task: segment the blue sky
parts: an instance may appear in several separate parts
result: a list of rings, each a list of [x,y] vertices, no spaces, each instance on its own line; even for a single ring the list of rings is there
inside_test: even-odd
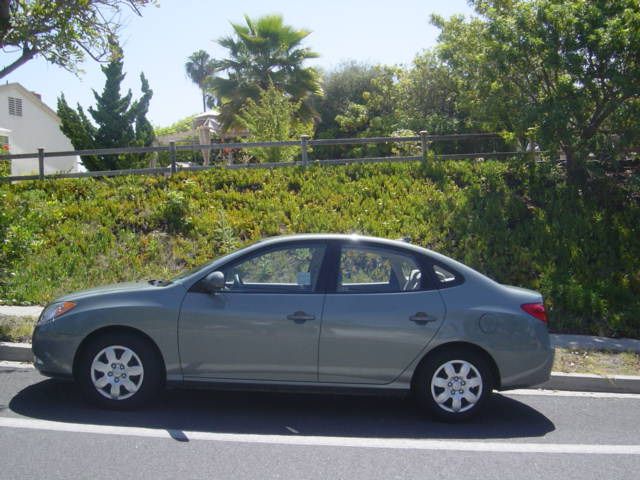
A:
[[[196,49],[205,49],[214,57],[222,57],[225,51],[216,45],[215,40],[231,32],[230,21],[239,22],[245,13],[254,16],[272,13],[282,13],[286,23],[313,31],[305,43],[322,56],[312,63],[328,70],[346,60],[390,64],[409,64],[416,53],[435,44],[438,31],[428,23],[431,13],[447,16],[458,13],[470,14],[471,10],[465,0],[430,1],[426,0],[325,0],[321,2],[306,2],[302,0],[273,0],[269,1],[247,0],[226,1],[184,0],[160,0],[159,7],[144,8],[142,17],[125,15],[125,26],[121,32],[127,76],[122,85],[139,94],[139,75],[143,70],[155,92],[150,107],[149,118],[153,124],[164,126],[200,110],[201,101],[197,87],[187,79],[183,69],[186,58]],[[34,59],[5,78],[8,82],[20,82],[27,88],[42,94],[44,101],[55,110],[57,98],[62,91],[71,105],[80,102],[85,107],[93,104],[92,88],[101,91],[105,79],[97,63],[86,61],[82,67],[85,73],[77,77],[40,59]],[[4,53],[1,64],[7,63]]]

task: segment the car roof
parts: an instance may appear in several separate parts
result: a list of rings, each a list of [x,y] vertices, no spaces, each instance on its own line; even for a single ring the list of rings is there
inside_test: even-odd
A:
[[[263,245],[273,243],[281,243],[299,240],[311,241],[314,240],[322,241],[329,240],[335,240],[355,242],[369,242],[397,246],[407,248],[419,249],[425,251],[429,250],[410,243],[404,239],[400,240],[393,240],[385,238],[355,234],[318,233],[300,234],[283,235],[264,238],[256,243]]]

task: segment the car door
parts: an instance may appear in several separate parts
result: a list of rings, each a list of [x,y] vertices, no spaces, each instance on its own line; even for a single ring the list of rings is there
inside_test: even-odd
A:
[[[179,342],[182,367],[185,378],[291,381],[317,381],[317,353],[324,295],[324,287],[321,281],[326,245],[320,242],[304,243],[279,244],[252,253],[221,268],[226,286],[223,290],[212,294],[196,283],[186,295],[181,310],[179,326]]]
[[[383,384],[392,382],[416,357],[435,335],[445,316],[445,305],[437,289],[431,289],[426,264],[422,257],[406,249],[396,248],[385,245],[344,242],[336,253],[334,263],[335,280],[326,295],[319,351],[319,381],[327,382]]]

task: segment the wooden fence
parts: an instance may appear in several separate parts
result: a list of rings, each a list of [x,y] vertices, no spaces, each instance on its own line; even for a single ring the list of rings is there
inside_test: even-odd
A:
[[[0,177],[0,181],[42,180],[48,178],[108,177],[125,175],[172,174],[181,171],[194,171],[210,169],[273,168],[297,165],[305,166],[312,164],[328,165],[358,163],[419,161],[433,158],[437,160],[479,158],[502,158],[523,155],[526,151],[492,151],[435,155],[432,157],[428,155],[431,144],[435,142],[464,141],[484,139],[497,139],[502,138],[496,133],[447,134],[432,135],[423,130],[419,136],[321,139],[313,139],[303,135],[299,141],[221,143],[181,145],[172,142],[167,146],[136,147],[48,152],[41,148],[37,152],[24,154],[0,155],[0,161],[38,158],[38,174]],[[45,158],[93,155],[110,155],[160,153],[169,152],[170,165],[163,167],[156,167],[116,170],[45,174]],[[177,151],[217,151],[229,149],[241,149],[300,146],[300,161],[292,162],[228,164],[216,163],[208,165],[179,166],[177,159]],[[319,146],[360,145],[365,144],[388,144],[390,143],[415,144],[420,155],[329,159],[315,160],[311,158],[309,148]]]

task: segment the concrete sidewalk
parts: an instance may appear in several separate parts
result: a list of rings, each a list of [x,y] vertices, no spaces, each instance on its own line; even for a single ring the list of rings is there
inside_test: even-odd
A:
[[[0,318],[5,317],[38,317],[42,311],[44,307],[38,306],[14,306],[0,305]]]
[[[551,340],[553,346],[559,348],[585,350],[597,350],[615,352],[633,352],[640,353],[640,340],[623,338],[617,339],[596,336],[584,335],[550,334]],[[0,320],[3,317],[29,317],[34,318],[38,317],[43,309],[41,306],[6,306],[0,305]]]
[[[624,338],[617,339],[605,337],[585,335],[557,334],[551,334],[551,343],[557,348],[585,350],[595,350],[615,352],[631,352],[640,353],[640,340]]]

